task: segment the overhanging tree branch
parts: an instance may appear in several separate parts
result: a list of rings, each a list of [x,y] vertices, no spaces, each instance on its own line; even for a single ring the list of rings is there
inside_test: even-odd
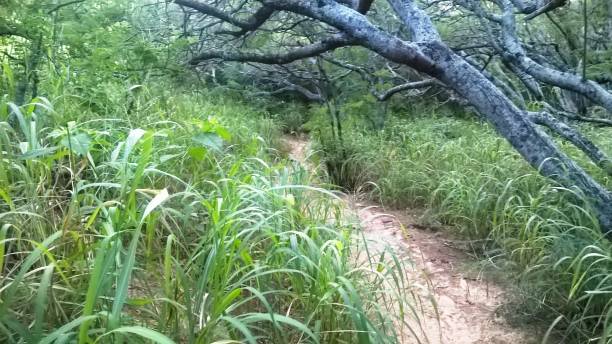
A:
[[[283,82],[284,86],[278,89],[268,92],[264,92],[266,94],[271,95],[275,95],[280,94],[286,92],[294,92],[299,94],[307,100],[320,103],[325,101],[324,97],[318,92],[316,93],[311,91],[305,87],[290,82],[285,80]],[[255,94],[264,94],[263,92],[259,92]]]
[[[423,88],[432,86],[437,85],[444,85],[435,79],[426,79],[423,80],[405,83],[391,88],[381,93],[374,93],[375,97],[380,101],[384,101],[387,100],[394,95],[400,92],[407,90]]]
[[[536,9],[532,12],[525,16],[525,20],[530,20],[536,18],[536,17],[549,12],[557,8],[564,6],[569,1],[565,0],[550,0],[549,2],[542,6]]]
[[[49,14],[51,14],[65,7],[70,6],[76,4],[85,2],[87,0],[72,0],[74,1],[69,1],[65,3],[59,4],[54,7],[47,12]]]
[[[601,86],[594,82],[589,80],[582,80],[582,78],[574,74],[557,70],[543,65],[528,57],[522,45],[517,36],[515,19],[513,11],[514,8],[509,0],[500,0],[500,7],[503,11],[501,24],[502,46],[500,53],[506,61],[511,63],[524,72],[542,82],[578,93],[605,108],[608,112],[612,113],[612,94]]]
[[[467,100],[527,161],[543,175],[567,187],[577,186],[588,196],[604,233],[612,234],[612,193],[599,183],[562,151],[546,133],[540,130],[525,111],[517,108],[505,94],[477,68],[471,65],[444,43],[429,15],[417,7],[417,0],[387,0],[400,20],[400,25],[411,32],[411,41],[406,40],[401,34],[387,30],[381,25],[376,25],[371,22],[372,17],[367,17],[342,1],[326,0],[252,0],[288,15],[302,16],[321,23],[322,27],[329,26],[334,28],[353,45],[359,45],[390,61],[406,66],[440,81],[460,97]],[[512,60],[519,68],[539,81],[549,82],[561,87],[586,88],[580,89],[584,94],[610,109],[605,105],[610,94],[597,84],[580,82],[578,86],[564,74],[553,73],[552,78],[548,78],[532,68],[542,67],[527,57],[515,35],[514,24],[514,7],[508,4],[510,0],[495,0],[493,2],[501,6],[503,15],[483,13],[484,22],[493,23],[493,27],[483,27],[492,38],[491,43],[498,52],[515,54],[516,58]],[[221,58],[226,60],[275,64],[284,64],[306,57],[313,57],[337,47],[350,44],[346,42],[328,45],[321,42],[280,53],[273,52],[223,51],[212,51],[195,58],[193,63],[212,58]],[[480,3],[476,0],[459,0],[473,5]],[[219,0],[222,5],[216,8],[225,8],[230,2]],[[510,30],[499,32],[508,23]]]
[[[215,50],[204,52],[195,57],[190,60],[190,64],[196,65],[203,61],[217,58],[225,61],[246,62],[253,62],[267,64],[286,64],[298,60],[319,55],[325,52],[342,47],[356,44],[356,41],[349,38],[343,35],[336,35],[322,41],[282,52],[267,52],[245,51],[237,51]]]
[[[0,23],[0,36],[14,36],[23,38],[27,39],[31,39],[30,35],[24,30],[17,27],[10,26],[6,24]]]
[[[575,129],[563,122],[559,120],[547,112],[528,112],[529,117],[534,123],[545,126],[547,127],[560,136],[571,143],[582,151],[597,165],[606,173],[612,176],[612,160],[591,141]]]
[[[240,19],[232,14],[223,11],[212,5],[207,4],[197,0],[175,0],[176,4],[193,9],[203,14],[212,16],[231,24],[242,29],[239,31],[224,31],[221,33],[227,33],[236,36],[240,36],[250,31],[256,30],[268,20],[272,15],[275,12],[273,8],[266,6],[262,6],[252,15],[246,19]]]
[[[546,103],[542,103],[545,110],[555,115],[564,117],[568,119],[573,120],[598,124],[606,126],[612,126],[612,120],[601,118],[590,117],[582,116],[578,114],[560,110],[553,108],[550,104]]]
[[[528,4],[521,0],[511,0],[514,6],[518,9],[520,13],[525,14],[525,20],[530,20],[547,13],[555,9],[566,5],[568,1],[566,0],[559,0],[537,1],[533,1]]]

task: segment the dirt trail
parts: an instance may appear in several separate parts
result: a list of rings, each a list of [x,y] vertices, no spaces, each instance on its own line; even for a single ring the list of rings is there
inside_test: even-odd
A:
[[[506,323],[504,319],[496,315],[496,311],[504,300],[504,290],[500,286],[486,281],[481,276],[465,273],[462,267],[471,262],[469,257],[462,251],[453,247],[452,241],[442,232],[434,232],[417,226],[414,215],[399,211],[387,211],[372,203],[358,201],[354,195],[345,197],[347,211],[359,220],[366,239],[375,250],[383,251],[383,247],[389,246],[399,257],[407,258],[413,262],[413,266],[407,266],[403,272],[407,278],[417,286],[427,286],[425,292],[433,296],[437,309],[437,315],[434,306],[425,307],[420,323],[426,336],[418,336],[421,343],[440,344],[525,344],[539,343],[531,331],[513,328]],[[284,139],[291,158],[308,166],[307,158],[308,140],[304,138],[290,136]],[[403,331],[402,344],[410,344],[420,342]]]

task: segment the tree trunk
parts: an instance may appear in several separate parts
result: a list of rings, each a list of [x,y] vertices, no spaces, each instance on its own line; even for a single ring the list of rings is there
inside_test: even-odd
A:
[[[554,180],[568,188],[578,187],[590,200],[600,223],[601,231],[612,236],[612,194],[597,182],[556,146],[549,136],[537,128],[524,111],[519,110],[504,94],[479,71],[445,45],[441,40],[433,24],[427,15],[414,4],[413,0],[388,0],[405,24],[410,27],[413,38],[419,41],[423,54],[431,59],[435,66],[433,70],[422,70],[437,78],[470,102],[496,129],[523,157],[530,165],[539,170],[541,174]],[[612,96],[608,94],[601,99],[605,104],[607,100],[612,100]],[[559,75],[552,75],[545,70],[544,73],[552,77],[559,77]],[[601,87],[597,85],[588,84],[588,87]],[[579,85],[587,87],[588,81]],[[524,62],[527,58],[519,59]],[[406,64],[411,63],[407,59]]]
[[[391,7],[410,31],[412,41],[407,41],[372,24],[366,16],[338,2],[330,0],[259,0],[263,5],[281,11],[288,11],[321,21],[337,29],[341,36],[330,45],[329,40],[297,48],[282,54],[273,51],[268,54],[240,52],[236,53],[223,52],[207,53],[206,58],[221,58],[237,61],[250,61],[262,63],[287,63],[301,58],[310,57],[345,45],[360,45],[394,62],[405,65],[436,78],[472,104],[523,157],[531,165],[543,175],[552,179],[567,188],[579,188],[588,198],[599,220],[601,229],[604,233],[612,234],[612,194],[592,178],[572,160],[556,147],[552,140],[529,119],[527,113],[519,108],[477,69],[443,43],[437,30],[426,13],[417,7],[414,0],[388,0]],[[535,78],[582,94],[612,111],[612,95],[600,86],[590,81],[584,81],[578,76],[544,67],[527,57],[515,36],[513,13],[507,0],[499,0],[504,6],[504,14],[501,18],[507,55],[505,57],[521,70]]]
[[[520,110],[486,78],[477,70],[452,52],[449,48],[438,42],[432,42],[425,52],[432,57],[440,69],[439,79],[469,101],[496,129],[533,167],[539,170],[541,174],[558,182],[565,187],[569,188],[578,187],[590,200],[599,220],[602,232],[612,234],[612,194],[601,186],[573,161],[558,149],[548,135],[536,127],[526,116],[524,112]]]

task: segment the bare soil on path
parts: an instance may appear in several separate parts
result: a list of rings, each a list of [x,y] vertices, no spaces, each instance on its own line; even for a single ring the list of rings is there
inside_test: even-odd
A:
[[[481,274],[468,271],[465,267],[472,265],[476,262],[463,251],[455,247],[453,239],[443,231],[435,231],[419,226],[417,219],[418,212],[384,210],[378,205],[370,202],[360,201],[355,195],[344,197],[345,211],[359,221],[366,241],[374,243],[374,250],[378,246],[390,247],[395,254],[412,262],[411,266],[406,266],[404,273],[406,278],[421,286],[426,286],[426,291],[435,301],[436,306],[424,307],[420,322],[425,335],[417,340],[403,330],[397,331],[402,334],[401,343],[406,344],[418,343],[441,344],[523,344],[539,343],[540,339],[532,329],[515,328],[511,326],[499,315],[498,309],[504,302],[507,294],[502,286],[486,280]],[[283,139],[290,157],[311,169],[307,160],[308,146],[307,138],[303,137],[288,136]]]

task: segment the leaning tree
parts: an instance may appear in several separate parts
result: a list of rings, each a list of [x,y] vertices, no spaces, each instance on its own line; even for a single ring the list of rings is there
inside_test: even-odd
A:
[[[332,52],[348,47],[362,47],[387,62],[390,70],[409,70],[421,79],[409,79],[383,92],[375,91],[376,97],[382,101],[404,90],[430,86],[441,87],[469,104],[483,117],[540,173],[566,187],[577,187],[587,196],[599,220],[601,231],[612,234],[612,193],[595,180],[557,147],[551,138],[538,125],[543,125],[581,149],[600,167],[612,175],[612,162],[605,153],[572,127],[559,119],[559,114],[579,119],[589,118],[572,113],[560,101],[552,102],[550,89],[561,90],[612,113],[612,93],[599,83],[588,79],[586,74],[573,70],[572,62],[551,56],[539,45],[543,38],[524,39],[522,23],[540,16],[550,17],[550,12],[567,5],[566,0],[477,0],[431,1],[419,6],[415,0],[297,0],[173,0],[184,13],[183,31],[195,32],[200,39],[191,51],[190,63],[195,66],[214,60],[230,61],[253,65],[264,65],[279,68],[301,61],[308,63],[320,59],[359,74],[367,81],[374,82],[375,78],[367,63],[359,65],[335,57]],[[445,40],[433,22],[462,18],[470,23],[461,42]],[[318,98],[309,90],[287,78],[280,78],[279,85]],[[540,102],[539,111],[529,111],[523,90],[517,90],[513,80],[522,84],[529,98]],[[584,50],[586,58],[587,35],[585,28]],[[606,119],[590,119],[606,124]],[[578,62],[584,66],[586,59]],[[491,63],[494,57],[499,63]]]

